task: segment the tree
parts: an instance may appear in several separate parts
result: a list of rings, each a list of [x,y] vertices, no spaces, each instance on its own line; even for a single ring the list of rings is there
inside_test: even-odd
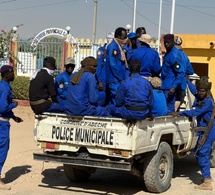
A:
[[[7,32],[3,30],[1,30],[0,35],[0,60],[1,60],[5,61],[9,59],[10,60],[14,60],[19,63],[21,63],[17,57],[14,53],[14,52],[10,50],[10,47],[9,47],[12,40],[14,36],[14,33],[12,28],[9,32]]]

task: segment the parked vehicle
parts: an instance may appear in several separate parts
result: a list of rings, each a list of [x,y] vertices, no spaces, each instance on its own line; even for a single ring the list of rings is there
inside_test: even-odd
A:
[[[34,133],[37,146],[43,149],[43,153],[34,153],[34,159],[38,160],[55,162],[63,164],[66,177],[72,181],[85,181],[99,168],[126,171],[142,179],[143,185],[151,192],[160,193],[166,191],[170,187],[173,171],[173,158],[182,158],[190,154],[195,146],[198,138],[192,129],[195,125],[195,121],[183,116],[176,117],[168,116],[157,117],[152,122],[148,119],[137,121],[127,121],[126,119],[85,116],[84,117],[53,113],[44,113],[41,115],[36,115],[35,120]],[[215,166],[215,145],[214,143],[211,158],[212,166]]]

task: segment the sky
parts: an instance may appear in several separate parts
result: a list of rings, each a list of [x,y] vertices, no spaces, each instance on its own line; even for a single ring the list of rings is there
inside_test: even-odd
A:
[[[13,26],[20,25],[17,31],[19,37],[25,39],[34,37],[40,32],[48,28],[59,28],[66,29],[66,26],[70,26],[72,35],[76,38],[88,38],[92,39],[93,34],[94,4],[95,0],[0,0],[0,30],[10,31],[13,27]],[[175,0],[175,13],[174,18],[173,33],[178,34],[211,34],[215,33],[215,27],[214,23],[215,17],[215,0]],[[127,23],[133,25],[133,0],[97,0],[98,2],[97,6],[96,39],[105,39],[107,32],[114,32],[117,27],[126,27]],[[135,29],[140,26],[144,26],[148,34],[157,39],[159,30],[160,0],[137,0]],[[171,24],[172,0],[162,0],[161,34],[165,34],[170,32]]]

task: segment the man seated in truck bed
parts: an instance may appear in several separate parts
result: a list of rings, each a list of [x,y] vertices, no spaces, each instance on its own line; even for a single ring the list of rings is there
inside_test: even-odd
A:
[[[66,113],[70,115],[83,116],[109,116],[111,115],[107,112],[106,108],[101,106],[104,102],[105,100],[105,95],[106,94],[102,95],[103,93],[98,91],[96,84],[96,80],[94,74],[96,70],[96,68],[98,64],[97,60],[93,57],[90,56],[81,61],[82,68],[77,73],[73,73],[70,78],[67,94],[66,106],[65,107]]]
[[[116,98],[116,105],[111,104],[106,107],[107,109],[111,114],[112,115],[116,117],[125,118],[131,120],[142,120],[148,117],[152,114],[151,113],[153,102],[153,96],[152,87],[149,81],[144,78],[140,75],[141,62],[136,60],[132,60],[131,59],[129,69],[130,67],[131,76],[123,81],[117,91]]]

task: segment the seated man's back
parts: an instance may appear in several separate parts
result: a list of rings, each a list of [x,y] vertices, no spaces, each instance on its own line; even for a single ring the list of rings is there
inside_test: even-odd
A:
[[[142,120],[150,116],[153,102],[153,98],[152,89],[150,82],[144,78],[139,74],[140,70],[141,62],[136,60],[131,60],[130,64],[130,68],[131,76],[122,82],[118,90],[117,89],[116,101],[116,105],[108,105],[107,108],[110,113],[114,116],[131,120]]]
[[[67,94],[68,94],[66,102],[66,113],[71,115],[86,116],[84,115],[93,116],[110,116],[109,114],[104,107],[99,106],[99,99],[102,98],[98,95],[100,94],[97,89],[95,75],[94,77],[95,70],[96,72],[97,60],[93,57],[86,57],[81,63],[82,67],[80,71],[76,73],[72,74],[72,75],[70,79]]]
[[[30,105],[35,114],[40,114],[45,111],[62,112],[62,111],[59,107],[58,102],[56,97],[56,93],[54,85],[53,73],[56,68],[55,63],[55,59],[51,57],[46,57],[44,60],[43,68],[39,71],[35,73],[34,74],[31,79],[29,89],[29,95]]]

